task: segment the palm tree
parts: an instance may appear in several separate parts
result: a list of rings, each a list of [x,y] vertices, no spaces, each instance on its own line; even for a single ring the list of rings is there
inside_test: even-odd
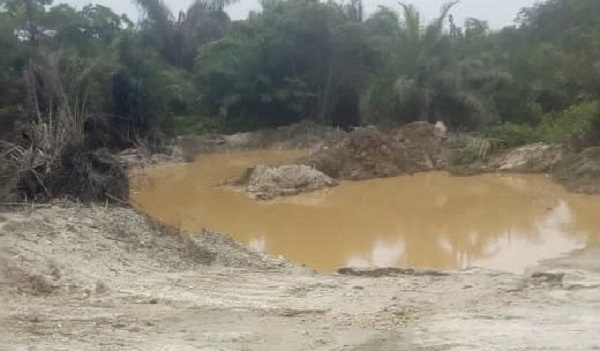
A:
[[[152,36],[159,52],[167,62],[181,68],[192,69],[197,47],[203,44],[219,38],[223,31],[224,26],[229,22],[229,18],[224,11],[225,7],[238,1],[236,0],[195,0],[186,11],[180,12],[176,18],[175,16],[162,0],[132,0],[146,16],[142,25]]]
[[[348,4],[344,6],[344,9],[347,15],[351,20],[359,22],[362,22],[364,18],[364,10],[363,1],[361,0],[351,0]]]
[[[442,120],[451,124],[476,124],[494,114],[490,103],[483,98],[482,87],[492,84],[494,79],[504,77],[488,70],[484,63],[476,59],[462,60],[465,55],[461,55],[461,48],[457,45],[464,37],[460,30],[455,30],[450,34],[444,32],[444,23],[451,10],[460,1],[452,1],[442,6],[440,16],[427,25],[422,26],[422,16],[414,6],[401,3],[404,20],[401,25],[401,42],[398,70],[400,74],[395,83],[394,90],[399,100],[402,113],[418,120],[429,121]],[[468,120],[470,116],[477,116],[481,121]],[[482,84],[470,84],[484,80]]]
[[[452,63],[448,46],[449,42],[443,31],[443,24],[449,12],[458,2],[454,1],[446,4],[442,8],[441,15],[427,26],[422,26],[422,17],[418,10],[412,5],[400,3],[403,9],[404,20],[401,26],[402,31],[400,54],[400,76],[397,80],[394,87],[405,113],[413,114],[414,118],[421,120],[429,120],[441,118],[438,104],[440,87],[451,82],[455,77],[447,70]]]

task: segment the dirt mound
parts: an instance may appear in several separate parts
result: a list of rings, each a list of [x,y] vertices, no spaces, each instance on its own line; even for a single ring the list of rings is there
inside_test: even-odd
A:
[[[237,185],[244,185],[247,191],[262,200],[268,200],[280,196],[294,195],[300,193],[313,191],[338,185],[336,181],[320,171],[305,165],[290,165],[276,166],[258,165],[248,169],[245,175],[238,181]]]
[[[3,291],[31,295],[46,295],[88,290],[94,291],[99,284],[118,291],[120,283],[142,281],[144,275],[183,269],[195,270],[206,265],[236,268],[276,269],[293,268],[291,264],[248,249],[223,235],[206,231],[190,236],[159,226],[132,208],[75,206],[67,203],[65,207],[54,206],[37,209],[31,212],[12,212],[2,213],[6,220],[0,224],[0,299]],[[129,267],[138,267],[134,271]]]
[[[207,231],[205,229],[201,234],[191,237],[192,246],[200,249],[204,252],[207,252],[212,259],[210,263],[212,265],[227,267],[256,269],[275,270],[282,268],[290,268],[294,266],[283,259],[277,259],[256,251],[249,249],[236,241],[231,237],[225,234]]]
[[[307,158],[298,161],[299,163],[309,165],[336,179],[362,180],[366,179],[396,176],[408,173],[427,171],[437,168],[441,148],[442,138],[436,131],[434,126],[424,122],[415,122],[388,134],[383,133],[373,127],[359,128],[348,134],[343,140],[329,144]]]
[[[542,173],[551,171],[564,155],[564,149],[559,145],[553,145],[542,143],[537,143],[515,148],[492,158],[489,162],[488,169],[509,172],[525,172]]]
[[[561,162],[557,164],[553,174],[556,179],[567,187],[570,191],[588,194],[600,194],[600,147],[595,147],[584,150],[582,153],[566,155]]]
[[[427,122],[413,122],[402,127],[393,132],[393,136],[396,141],[400,142],[407,147],[418,153],[423,153],[428,157],[421,157],[420,160],[424,163],[423,167],[439,167],[443,143],[446,136],[445,128],[443,125],[439,126],[431,124]],[[418,157],[416,161],[420,161]]]

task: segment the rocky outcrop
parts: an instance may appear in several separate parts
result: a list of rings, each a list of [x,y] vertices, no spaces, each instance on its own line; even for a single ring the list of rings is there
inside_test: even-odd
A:
[[[559,145],[553,145],[542,143],[536,143],[519,147],[493,157],[488,164],[488,169],[491,170],[505,172],[522,172],[543,173],[550,172],[562,159],[564,152],[564,148]]]
[[[257,199],[266,200],[272,199],[279,196],[285,196],[314,191],[321,189],[338,185],[338,182],[325,174],[315,169],[305,165],[288,165],[276,166],[258,165],[247,170],[246,174],[238,181],[238,184],[245,186],[247,192],[254,195]]]

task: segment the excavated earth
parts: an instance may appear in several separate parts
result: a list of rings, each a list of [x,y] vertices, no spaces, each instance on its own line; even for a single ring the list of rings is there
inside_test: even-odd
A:
[[[79,207],[70,203],[43,208],[0,211],[0,350],[240,350],[394,350],[600,350],[600,248],[592,248],[541,264],[522,275],[473,268],[465,271],[447,272],[408,269],[340,270],[340,274],[316,274],[296,265],[245,249],[223,235],[205,232],[191,238],[156,225],[133,209],[104,207]]]
[[[314,152],[309,156],[295,161],[295,164],[279,166],[258,165],[249,169],[235,184],[245,186],[246,191],[257,199],[268,200],[280,196],[293,195],[304,192],[309,192],[338,185],[338,180],[362,180],[397,176],[440,169],[443,165],[441,158],[443,137],[432,124],[425,122],[413,122],[389,133],[380,132],[376,127],[356,128],[348,133],[336,134],[336,137],[329,137],[313,145]]]
[[[309,165],[335,179],[344,180],[361,180],[397,176],[410,173],[430,171],[440,168],[441,164],[440,156],[442,148],[443,136],[438,133],[433,125],[426,122],[414,122],[389,133],[383,133],[374,127],[362,128],[357,128],[339,140],[333,140],[309,156],[297,162],[301,164]]]
[[[318,274],[296,264],[247,249],[223,234],[207,232],[189,235],[158,225],[134,209],[117,207],[81,207],[68,202],[44,207],[0,209],[0,351],[9,350],[145,350],[265,351],[296,350],[359,351],[600,350],[600,248],[591,247],[532,267],[521,275],[477,268],[461,271],[385,268],[341,268],[337,273]],[[186,159],[198,152],[265,147],[288,148],[313,147],[319,151],[298,163],[314,167],[323,173],[299,172],[295,169],[263,169],[255,174],[257,196],[277,196],[334,185],[329,179],[362,179],[397,175],[446,167],[442,156],[445,140],[431,126],[420,123],[384,135],[371,127],[347,133],[332,129],[315,131],[308,123],[273,132],[182,140],[175,153],[150,163],[136,151],[120,156],[134,166]],[[510,151],[493,167],[507,171],[534,166],[530,154],[543,154],[548,163],[539,163],[539,169],[553,168],[559,151],[545,145],[534,145],[527,152]],[[591,152],[571,161],[579,173],[592,180],[598,170],[587,161],[600,153]],[[280,175],[293,173],[294,180]]]

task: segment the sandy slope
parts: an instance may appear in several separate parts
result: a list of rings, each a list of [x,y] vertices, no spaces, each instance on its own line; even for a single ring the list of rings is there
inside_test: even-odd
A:
[[[378,278],[316,275],[288,263],[248,251],[222,236],[207,234],[197,240],[198,246],[164,233],[133,210],[116,208],[51,207],[32,211],[0,214],[0,350],[373,350],[600,350],[600,250],[581,251],[565,258],[546,263],[524,276],[477,269],[453,273],[448,276],[411,276]]]

